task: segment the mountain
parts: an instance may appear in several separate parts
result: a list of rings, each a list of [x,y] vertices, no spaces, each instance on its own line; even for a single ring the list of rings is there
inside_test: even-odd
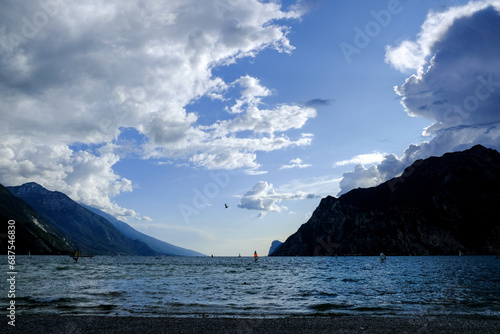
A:
[[[375,255],[381,252],[397,255],[420,255],[457,254],[491,254],[500,253],[500,221],[497,217],[500,200],[500,152],[478,145],[462,152],[447,153],[441,157],[433,157],[415,162],[403,172],[401,176],[371,188],[353,190],[337,198],[330,196],[323,198],[310,219],[285,241],[283,245],[271,255],[276,256],[355,255]]]
[[[28,204],[21,199],[15,196],[2,185],[0,185],[0,218],[2,222],[2,231],[8,232],[8,220],[15,220],[15,234],[14,248],[15,254],[28,254],[29,251],[32,255],[46,254],[69,254],[72,250],[70,244],[64,240],[64,235],[60,232],[49,222],[42,217]],[[2,233],[0,240],[1,245],[0,254],[7,254],[8,233]]]
[[[111,215],[104,212],[98,209],[94,208],[81,204],[83,206],[89,210],[105,218],[115,226],[119,230],[124,234],[130,238],[136,240],[143,242],[149,246],[153,250],[160,254],[176,256],[206,256],[206,255],[187,249],[183,248],[161,241],[150,236],[144,234],[136,230],[129,225],[117,219]]]
[[[268,255],[269,256],[275,252],[283,243],[282,242],[278,240],[274,240],[271,245]]]
[[[54,191],[50,191],[35,183],[27,183],[21,186],[7,188],[11,193],[25,201],[34,209],[38,212],[43,219],[59,230],[65,237],[72,249],[79,249],[82,254],[109,254],[122,253],[134,255],[153,255],[157,253],[141,241],[134,240],[126,236],[104,218],[88,210],[72,200],[66,195],[60,192]]]

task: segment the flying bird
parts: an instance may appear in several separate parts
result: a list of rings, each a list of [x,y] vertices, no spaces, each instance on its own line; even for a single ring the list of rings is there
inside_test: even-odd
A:
[[[225,206],[226,210],[228,207],[228,205],[226,203]]]

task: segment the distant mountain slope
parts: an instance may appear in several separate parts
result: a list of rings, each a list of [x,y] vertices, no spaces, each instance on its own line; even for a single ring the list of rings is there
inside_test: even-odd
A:
[[[83,254],[87,253],[98,254],[110,254],[121,253],[137,255],[154,255],[156,252],[142,242],[137,240],[133,240],[126,236],[104,218],[88,210],[72,200],[62,192],[50,191],[35,183],[27,183],[23,185],[15,187],[6,187],[10,192],[22,199],[34,208],[44,219],[52,224],[60,231],[64,234],[74,248],[78,248]]]
[[[164,242],[142,233],[136,230],[129,225],[102,211],[101,210],[84,205],[81,205],[91,211],[105,218],[115,226],[119,230],[128,237],[132,239],[141,241],[160,254],[178,256],[207,256],[203,254],[192,250],[183,248]]]
[[[500,221],[498,217],[498,206],[500,202],[500,152],[478,145],[466,151],[452,153],[417,161],[407,168],[402,175],[373,188],[352,190],[338,198],[328,196],[322,200],[310,219],[278,249],[271,255],[278,256],[304,256],[342,254],[374,255],[381,252],[404,255],[445,254],[489,254],[500,253]]]
[[[49,222],[42,217],[28,204],[21,199],[15,196],[2,185],[0,185],[0,216],[2,228],[0,254],[7,254],[7,226],[9,220],[15,220],[15,254],[20,255],[24,255],[30,253],[34,255],[45,254],[69,254],[73,249],[71,244],[64,240],[63,234],[59,231]]]
[[[271,245],[268,255],[269,256],[275,252],[283,243],[282,242],[278,240],[274,240]]]

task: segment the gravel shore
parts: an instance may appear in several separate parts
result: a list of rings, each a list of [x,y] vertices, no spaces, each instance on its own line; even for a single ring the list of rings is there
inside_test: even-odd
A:
[[[100,316],[68,316],[46,315],[24,315],[16,317],[15,327],[10,326],[4,319],[4,326],[8,329],[2,333],[70,333],[74,334],[101,333],[118,333],[122,334],[137,333],[143,334],[150,333],[169,333],[176,334],[199,333],[207,334],[220,333],[253,334],[266,333],[281,334],[308,333],[396,333],[400,334],[407,333],[415,334],[420,333],[477,333],[486,334],[491,333],[500,334],[500,318],[472,318],[448,317],[444,318],[422,317],[367,317],[354,316],[290,318],[205,318],[153,317],[122,317]]]

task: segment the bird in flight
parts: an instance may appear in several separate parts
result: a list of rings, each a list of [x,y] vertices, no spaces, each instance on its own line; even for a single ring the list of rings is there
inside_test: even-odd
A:
[[[228,207],[228,205],[226,203],[225,206],[226,210]]]

